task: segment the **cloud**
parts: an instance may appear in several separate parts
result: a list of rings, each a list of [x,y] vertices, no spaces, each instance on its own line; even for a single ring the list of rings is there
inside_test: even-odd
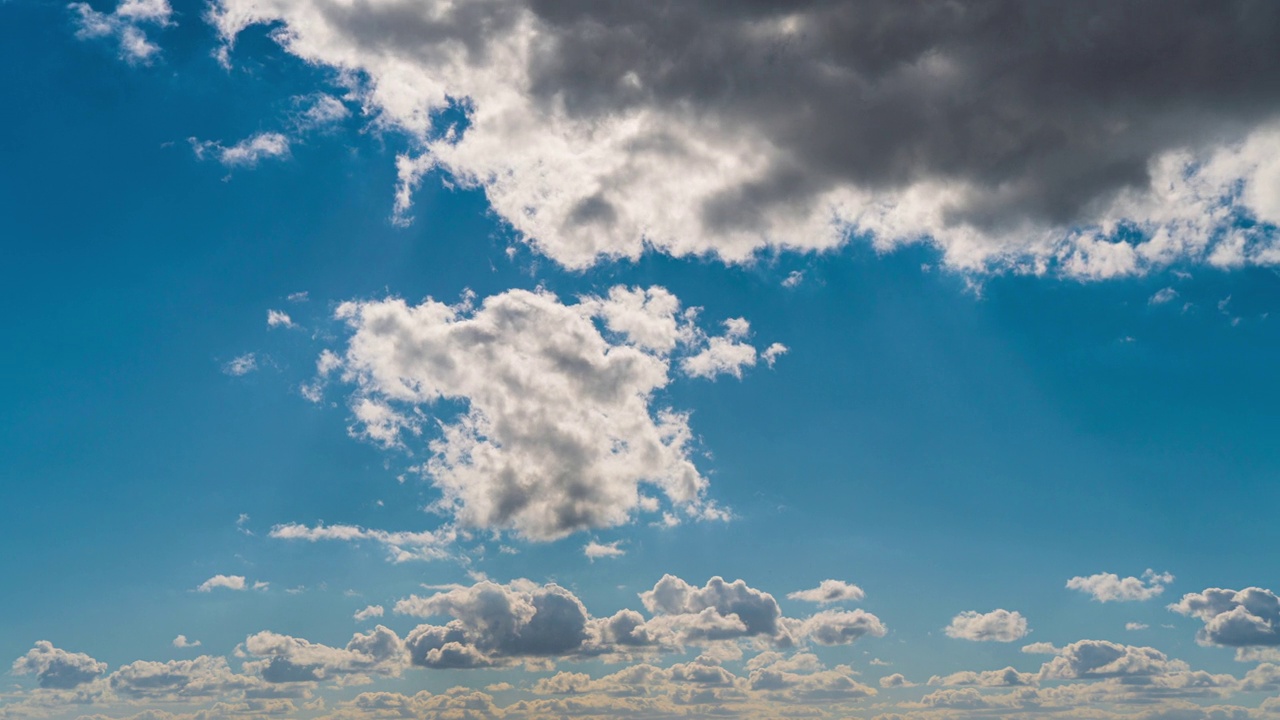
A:
[[[1057,650],[1056,657],[1044,664],[1039,673],[1041,678],[1054,680],[1132,676],[1142,676],[1185,672],[1190,670],[1184,662],[1170,659],[1163,653],[1153,648],[1124,645],[1108,641],[1092,640],[1081,640]]]
[[[69,652],[56,647],[49,641],[40,640],[36,642],[33,648],[12,664],[12,672],[16,675],[34,675],[39,688],[68,690],[90,682],[102,675],[107,669],[106,663],[98,661],[86,654]]]
[[[384,608],[380,605],[369,605],[353,614],[353,618],[358,622],[363,622],[372,618],[384,616]]]
[[[397,213],[406,214],[412,192],[428,172],[441,171],[452,183],[483,189],[495,211],[541,252],[575,269],[609,257],[636,257],[648,247],[678,256],[713,254],[736,262],[764,247],[830,249],[852,236],[870,236],[880,249],[923,240],[936,245],[952,268],[1056,272],[1080,278],[1116,277],[1186,260],[1227,266],[1277,261],[1273,225],[1280,216],[1280,131],[1270,124],[1280,108],[1280,62],[1270,52],[1280,38],[1280,9],[1268,4],[1178,4],[1176,13],[1160,2],[1041,6],[936,2],[908,9],[896,2],[676,5],[521,2],[405,3],[387,0],[347,5],[305,0],[218,0],[209,15],[228,46],[250,25],[280,25],[272,36],[290,53],[343,76],[378,128],[404,131],[418,147],[398,158]],[[450,106],[466,110],[466,123],[438,128],[435,119]],[[1052,43],[1043,42],[1044,27],[1062,28]]]
[[[1256,587],[1250,587],[1239,591],[1217,588],[1209,588],[1199,593],[1187,593],[1179,602],[1169,605],[1169,609],[1180,614],[1200,619],[1205,625],[1197,634],[1197,641],[1202,644],[1233,647],[1268,646],[1280,646],[1280,600],[1272,591]]]
[[[945,632],[949,637],[973,641],[1012,642],[1026,636],[1029,632],[1026,619],[1018,612],[998,609],[988,613],[982,614],[975,611],[963,612],[954,617]]]
[[[226,363],[222,367],[222,372],[227,375],[238,377],[246,375],[257,370],[258,366],[257,358],[255,353],[250,352],[234,358]]]
[[[1150,297],[1148,301],[1149,305],[1161,305],[1170,302],[1179,296],[1178,292],[1171,287],[1166,287],[1159,290]]]
[[[857,586],[840,580],[828,579],[822,581],[818,587],[807,590],[791,592],[786,596],[790,599],[821,604],[848,601],[859,601],[865,598],[865,592]]]
[[[708,337],[692,323],[696,311],[682,310],[677,298],[663,288],[614,288],[605,296],[582,297],[577,304],[565,304],[549,293],[512,290],[483,299],[477,306],[470,295],[453,307],[430,299],[414,307],[398,299],[343,303],[336,312],[352,332],[340,362],[340,377],[352,387],[353,433],[387,447],[401,447],[431,423],[439,433],[425,444],[431,454],[421,469],[443,496],[433,508],[451,514],[462,527],[512,531],[531,540],[552,540],[577,531],[625,524],[638,512],[659,512],[665,497],[672,518],[725,519],[727,514],[705,498],[708,483],[689,457],[693,440],[687,414],[655,405],[654,395],[670,382],[670,372],[678,357],[698,357],[723,341],[754,357],[756,351],[741,340],[749,330],[745,319],[727,321],[725,337]],[[718,372],[742,373],[737,360],[694,362],[694,375],[711,376]]]
[[[172,646],[180,649],[198,647],[202,644],[199,640],[189,640],[185,635],[179,634],[172,642]]]
[[[370,673],[397,677],[408,664],[409,657],[404,642],[392,631],[381,625],[366,633],[356,633],[344,648],[335,648],[303,639],[267,631],[257,633],[246,638],[243,647],[247,654],[258,659],[245,664],[246,670],[256,673],[267,683],[310,682],[347,675]]]
[[[907,681],[904,675],[900,673],[896,673],[880,678],[879,685],[883,688],[900,688],[912,687],[915,685]]]
[[[210,698],[261,687],[261,682],[257,678],[233,673],[224,657],[200,656],[195,659],[160,662],[139,660],[120,667],[107,678],[111,689],[120,696],[136,699],[167,700],[182,698]]]
[[[1166,584],[1174,581],[1174,576],[1166,572],[1158,574],[1148,568],[1140,578],[1136,577],[1121,578],[1112,573],[1102,573],[1086,577],[1079,576],[1067,580],[1066,587],[1084,592],[1092,596],[1097,602],[1126,601],[1143,601],[1157,596],[1163,592]]]
[[[267,312],[267,323],[270,328],[280,327],[291,328],[296,326],[288,314],[280,310],[269,309]]]
[[[1148,629],[1149,625],[1144,623],[1136,622],[1127,622],[1125,625],[1125,631],[1139,631]]]
[[[210,592],[214,589],[221,588],[238,591],[242,591],[247,589],[245,576],[230,576],[221,574],[217,574],[200,584],[195,590],[199,592]]]
[[[598,558],[617,557],[624,556],[627,552],[619,547],[620,541],[615,541],[607,543],[602,543],[592,540],[584,548],[584,555],[589,559],[593,561]]]
[[[262,159],[274,159],[286,157],[290,154],[291,138],[279,132],[261,132],[244,139],[230,146],[225,146],[215,141],[199,141],[194,138],[190,139],[193,150],[198,158],[212,157],[226,167],[255,167]]]
[[[311,527],[294,523],[273,526],[269,536],[276,539],[313,542],[328,541],[355,542],[368,540],[385,546],[392,561],[397,563],[415,560],[435,560],[448,557],[450,548],[456,539],[456,533],[452,527],[446,526],[434,531],[405,532],[401,531],[392,532],[349,525],[318,525]]]
[[[1038,681],[1037,676],[1033,673],[1027,673],[1021,672],[1012,667],[1007,667],[1001,670],[994,670],[977,672],[971,671],[963,671],[944,676],[933,676],[928,680],[927,685],[995,687],[1010,687],[1035,685]]]
[[[68,6],[75,14],[76,36],[83,39],[108,37],[118,43],[120,57],[130,64],[149,64],[160,53],[160,48],[149,39],[143,29],[147,26],[162,28],[171,24],[172,9],[166,0],[122,0],[110,14],[96,11],[86,3],[73,3]]]

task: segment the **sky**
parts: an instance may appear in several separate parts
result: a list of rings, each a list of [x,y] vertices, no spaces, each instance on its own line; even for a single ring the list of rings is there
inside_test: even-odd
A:
[[[89,3],[11,0],[0,4],[0,302],[8,335],[0,382],[0,720],[748,718],[1223,720],[1280,716],[1280,542],[1277,426],[1280,284],[1280,5],[1266,2],[850,2],[652,3],[521,0],[95,0]]]

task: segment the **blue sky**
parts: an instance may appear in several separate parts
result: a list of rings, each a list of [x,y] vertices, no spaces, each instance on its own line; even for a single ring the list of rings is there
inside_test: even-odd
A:
[[[0,4],[3,83],[0,298],[11,336],[0,381],[2,656],[14,661],[0,694],[0,718],[426,717],[565,717],[1269,717],[1280,709],[1280,614],[1275,611],[1275,430],[1280,172],[1272,159],[1279,94],[1210,43],[1170,62],[1170,75],[1199,51],[1206,76],[1150,93],[1088,77],[1056,81],[1094,109],[1054,119],[1064,136],[1047,142],[1041,120],[1020,114],[1005,131],[1030,138],[996,164],[982,132],[949,131],[950,153],[926,123],[857,126],[886,97],[919,93],[936,107],[976,86],[1027,46],[976,58],[966,38],[919,31],[937,45],[912,57],[849,61],[848,72],[896,89],[831,106],[807,81],[810,60],[842,56],[859,31],[827,36],[818,8],[734,13],[691,5],[705,38],[658,73],[651,55],[683,40],[659,10],[568,9],[481,2],[468,11],[414,5],[139,1],[83,6],[16,0]],[[886,159],[833,149],[842,137],[904,150]],[[1014,83],[977,99],[1007,108],[1036,100]],[[629,609],[644,626],[628,639],[603,621]],[[782,48],[776,77],[752,64],[763,47]],[[725,41],[721,67],[698,58],[715,37]],[[1257,7],[1234,3],[1222,37]],[[812,155],[819,133],[830,133],[829,163]],[[1180,38],[1177,19],[1141,32]],[[1137,156],[1146,169],[1133,178],[1115,169]],[[855,20],[885,9],[847,8]]]

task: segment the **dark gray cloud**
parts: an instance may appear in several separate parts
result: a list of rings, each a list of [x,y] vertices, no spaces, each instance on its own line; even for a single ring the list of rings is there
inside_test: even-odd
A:
[[[1036,3],[1022,1],[649,3],[542,0],[454,5],[384,0],[348,5],[300,0],[219,0],[216,23],[228,39],[252,22],[284,22],[286,48],[314,62],[363,70],[363,92],[384,122],[419,136],[425,155],[401,167],[406,192],[431,168],[442,168],[464,183],[484,187],[495,209],[542,251],[565,264],[583,266],[602,256],[634,255],[647,245],[678,254],[711,252],[736,260],[765,245],[830,247],[852,228],[887,244],[931,237],[962,267],[1008,261],[1057,263],[1068,274],[1104,277],[1190,257],[1220,263],[1276,260],[1258,248],[1209,257],[1225,219],[1196,223],[1177,214],[1178,200],[1166,186],[1214,166],[1185,190],[1207,207],[1225,203],[1274,223],[1280,210],[1268,196],[1278,185],[1271,168],[1259,174],[1274,140],[1244,142],[1273,127],[1280,109],[1280,5],[1259,0]],[[471,120],[460,136],[433,140],[431,115],[463,97]],[[1097,234],[1114,242],[1113,225],[1128,220],[1153,238],[1162,229],[1170,236],[1143,247],[1096,248]],[[1080,240],[1079,228],[1097,226],[1097,233]]]

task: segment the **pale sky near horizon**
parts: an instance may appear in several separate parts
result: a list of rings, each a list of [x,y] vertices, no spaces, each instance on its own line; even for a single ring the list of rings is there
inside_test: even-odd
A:
[[[1,1],[0,298],[10,332],[0,384],[0,662],[0,719],[425,718],[1083,718],[1177,720],[1280,717],[1280,542],[1277,426],[1280,278],[1280,5],[1269,3],[790,2],[690,3],[394,0],[132,0],[79,3]]]

